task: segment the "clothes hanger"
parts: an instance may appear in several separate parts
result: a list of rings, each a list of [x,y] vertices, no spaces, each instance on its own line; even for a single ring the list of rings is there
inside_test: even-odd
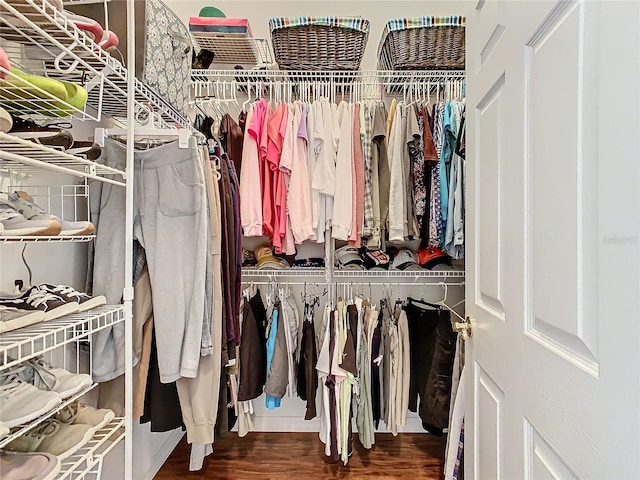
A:
[[[177,138],[179,148],[183,149],[189,147],[189,140],[192,135],[191,130],[183,128],[178,129],[168,128],[162,128],[158,126],[162,121],[160,115],[154,112],[150,105],[145,105],[137,111],[135,120],[139,122],[141,126],[136,126],[134,130],[135,137],[150,139],[153,138]],[[94,140],[100,147],[104,147],[106,137],[120,136],[124,136],[128,135],[128,129],[124,128],[106,128],[100,127],[95,129]],[[146,113],[146,119],[143,118]]]
[[[444,297],[442,301],[438,302],[438,304],[442,306],[448,310],[457,317],[463,322],[466,320],[462,317],[456,312],[450,306],[446,304],[446,302],[448,291],[448,285],[444,282],[439,282],[438,284],[442,286],[444,289]]]
[[[247,112],[247,108],[248,106],[251,102],[252,101],[251,96],[251,87],[250,82],[247,82],[246,88],[247,92],[247,98],[242,104],[242,111]]]

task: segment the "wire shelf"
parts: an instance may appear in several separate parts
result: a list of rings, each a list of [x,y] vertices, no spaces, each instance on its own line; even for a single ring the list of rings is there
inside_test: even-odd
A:
[[[5,76],[4,80],[0,80],[0,106],[14,115],[27,115],[47,117],[70,117],[80,120],[99,120],[98,116],[89,114],[84,107],[82,109],[72,105],[30,81],[30,77],[22,77],[7,69],[0,67],[0,76]],[[98,88],[102,89],[102,81]],[[19,69],[24,71],[24,67]]]
[[[273,64],[273,56],[268,41],[262,38],[258,38],[248,37],[241,34],[231,34],[212,32],[192,32],[191,35],[200,48],[215,52],[214,64],[267,65]]]
[[[37,243],[84,243],[92,241],[95,239],[95,235],[73,236],[4,236],[0,235],[0,243],[22,243],[26,242]]]
[[[123,321],[125,317],[124,305],[115,305],[96,308],[86,312],[77,313],[55,320],[43,322],[0,335],[0,370],[5,369],[67,344],[83,339],[96,332]]]
[[[209,84],[233,83],[238,91],[245,93],[249,92],[249,96],[279,95],[285,98],[294,97],[301,98],[309,98],[321,96],[335,99],[339,96],[350,95],[362,100],[381,100],[386,95],[403,95],[412,98],[417,98],[440,92],[444,93],[446,87],[455,84],[460,86],[465,78],[465,71],[385,71],[381,70],[359,71],[324,71],[238,70],[192,70],[192,85],[197,99],[201,92],[210,92]]]
[[[117,418],[95,433],[92,439],[84,446],[75,453],[62,461],[62,466],[61,471],[56,478],[57,480],[70,479],[80,479],[91,473],[95,473],[99,476],[102,466],[103,458],[125,437],[124,424],[124,418]]]
[[[374,70],[350,71],[321,71],[271,70],[230,70],[194,69],[191,73],[193,79],[203,81],[228,80],[235,80],[239,82],[254,82],[261,79],[268,81],[313,81],[324,82],[328,81],[341,82],[355,82],[381,84],[386,85],[396,83],[408,84],[412,82],[425,82],[430,81],[434,83],[455,80],[465,80],[465,71],[459,71],[436,70],[430,71],[396,71]]]
[[[465,278],[465,271],[461,270],[424,270],[407,271],[399,270],[336,270],[333,271],[333,276],[337,278],[373,278],[378,279],[383,278],[404,278],[427,279],[458,278]]]
[[[5,40],[19,43],[25,46],[26,54],[32,58],[40,59],[44,74],[52,78],[59,78],[84,86],[88,92],[87,104],[97,111],[96,117],[100,119],[102,114],[109,115],[122,123],[127,118],[127,70],[121,63],[99,47],[89,35],[80,30],[59,11],[45,0],[0,0],[1,20],[1,35]],[[149,104],[160,114],[167,127],[178,126],[189,128],[189,121],[180,114],[141,81],[134,79],[134,93],[138,108],[145,108],[143,104]]]
[[[279,270],[259,270],[255,268],[242,268],[242,276],[267,278],[272,277],[324,277],[326,270],[323,268],[295,268]]]
[[[51,170],[83,178],[89,178],[125,187],[126,172],[77,156],[73,155],[57,149],[45,146],[4,133],[0,132],[0,170],[7,170],[27,173],[36,171]],[[108,178],[104,175],[114,175],[123,180]]]
[[[97,382],[92,384],[92,385],[82,390],[76,394],[64,400],[61,404],[45,414],[40,416],[35,420],[15,430],[8,436],[0,440],[0,448],[2,448],[14,440],[42,424],[43,422],[62,410],[98,386]]]

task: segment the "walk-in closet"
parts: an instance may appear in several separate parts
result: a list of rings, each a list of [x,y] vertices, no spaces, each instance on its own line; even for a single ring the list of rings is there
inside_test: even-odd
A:
[[[640,147],[640,4],[616,0],[358,1],[0,0],[0,480],[102,479],[405,478],[427,479],[640,478],[640,381],[639,328],[640,254]]]

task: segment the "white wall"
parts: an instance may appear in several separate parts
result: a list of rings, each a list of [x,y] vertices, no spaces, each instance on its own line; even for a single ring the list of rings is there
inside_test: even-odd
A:
[[[197,16],[201,7],[211,5],[222,10],[227,17],[247,18],[256,38],[270,38],[268,23],[270,17],[305,16],[360,16],[369,20],[371,27],[361,69],[375,69],[377,64],[377,50],[383,29],[387,21],[392,18],[431,15],[443,15],[464,14],[470,2],[462,0],[436,1],[377,0],[369,1],[365,0],[347,1],[321,0],[314,1],[302,0],[284,0],[278,1],[250,0],[163,0],[187,25],[190,16]]]

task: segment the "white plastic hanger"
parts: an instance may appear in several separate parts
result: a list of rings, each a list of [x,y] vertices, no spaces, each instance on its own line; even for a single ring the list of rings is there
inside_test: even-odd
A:
[[[448,285],[444,282],[439,282],[438,284],[444,288],[444,297],[441,301],[437,302],[435,302],[435,304],[440,305],[447,309],[448,310],[457,317],[463,322],[465,322],[465,319],[458,314],[458,313],[453,310],[453,308],[446,304],[447,297],[448,293]],[[457,305],[460,303],[456,304]]]
[[[136,137],[149,139],[154,138],[164,138],[169,137],[178,139],[179,148],[189,148],[189,140],[192,135],[190,130],[182,128],[178,129],[166,128],[161,128],[156,126],[156,122],[161,123],[161,116],[155,112],[147,105],[139,110],[136,118],[142,125],[136,126],[134,131]],[[100,147],[104,147],[106,137],[117,136],[126,136],[128,132],[127,128],[104,128],[100,127],[95,129],[94,140]],[[146,122],[140,121],[141,117],[146,107],[148,114]]]

